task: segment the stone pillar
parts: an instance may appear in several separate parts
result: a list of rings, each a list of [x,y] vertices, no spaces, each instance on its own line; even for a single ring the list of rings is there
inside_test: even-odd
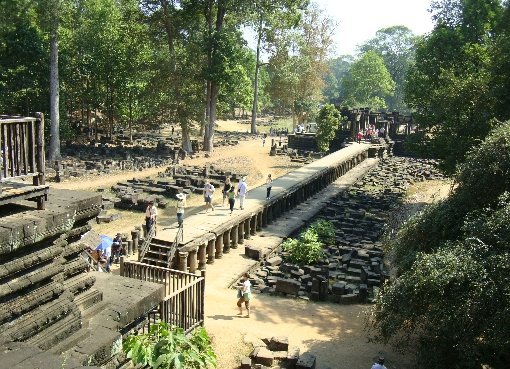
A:
[[[197,249],[193,249],[195,250],[190,251],[188,256],[188,260],[189,272],[194,274],[197,269]]]
[[[132,230],[131,233],[133,244],[133,253],[136,254],[137,254],[139,246],[139,234],[140,236],[139,230]]]
[[[249,239],[250,237],[250,224],[251,218],[247,218],[244,222],[244,239]]]
[[[209,240],[207,246],[207,263],[209,264],[213,264],[215,259],[215,240],[213,239],[214,240]]]
[[[230,252],[230,234],[231,230],[227,230],[223,235],[223,253],[225,253],[225,254]]]
[[[219,235],[216,239],[215,246],[216,251],[215,254],[215,258],[218,259],[222,258],[223,254],[222,250],[223,242],[223,235]]]
[[[198,269],[200,270],[204,270],[206,267],[206,246],[205,244],[201,244],[198,249]]]
[[[188,252],[184,251],[179,251],[179,270],[185,272],[187,272],[187,264]]]
[[[268,223],[267,219],[268,217],[268,209],[267,207],[263,209],[262,214],[261,221],[261,225],[262,227],[266,227]]]
[[[262,223],[263,211],[262,211],[257,214],[256,223],[256,229],[257,231],[261,231],[262,227]]]
[[[237,237],[239,245],[244,243],[244,222],[242,222],[236,226],[238,233],[238,237]]]
[[[250,233],[251,235],[255,235],[256,234],[256,230],[257,214],[255,214],[250,218],[249,225]]]
[[[127,254],[130,255],[134,254],[133,245],[133,241],[131,240],[127,240],[126,245],[127,243]],[[124,245],[124,242],[123,243]]]
[[[230,239],[231,245],[229,246],[233,249],[236,249],[238,244],[238,226],[236,225],[231,229],[230,234]]]

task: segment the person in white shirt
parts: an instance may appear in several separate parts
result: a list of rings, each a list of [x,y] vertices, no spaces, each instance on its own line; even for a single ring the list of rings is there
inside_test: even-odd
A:
[[[385,360],[383,356],[379,356],[378,361],[377,363],[374,363],[371,369],[387,369],[385,365],[384,367],[384,362]]]
[[[268,200],[270,199],[270,195],[272,187],[272,179],[271,174],[268,174],[268,176],[266,180],[266,200]]]
[[[176,208],[176,212],[177,220],[180,228],[183,224],[184,214],[184,210],[187,204],[186,203],[186,195],[182,193],[179,193],[175,196],[177,197]]]
[[[242,285],[238,287],[238,300],[237,305],[239,309],[239,314],[237,315],[242,315],[242,304],[244,301],[247,312],[246,318],[250,318],[250,308],[251,290],[251,286],[250,277],[248,273],[244,273],[242,281]]]
[[[238,185],[238,198],[239,196],[240,209],[243,210],[244,206],[244,202],[248,189],[248,187],[246,183],[246,179],[244,176],[241,181]]]
[[[156,224],[157,216],[157,210],[155,206],[153,201],[150,201],[146,209],[145,216],[146,226],[146,230],[147,234],[149,233],[152,227]]]
[[[204,186],[203,192],[206,211],[206,213],[210,207],[214,212],[214,207],[212,203],[213,199],[213,194],[215,190],[214,186],[210,183],[210,180],[206,180],[206,184]]]

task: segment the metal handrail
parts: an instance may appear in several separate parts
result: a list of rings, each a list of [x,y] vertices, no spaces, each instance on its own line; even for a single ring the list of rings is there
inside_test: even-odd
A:
[[[142,245],[138,260],[141,261],[145,255],[145,254],[148,250],[153,237],[155,236],[155,234],[156,224],[154,223],[146,236]]]
[[[167,255],[167,267],[169,268],[171,267],[171,263],[176,251],[180,241],[182,242],[183,240],[183,224],[180,224],[175,238],[170,249],[168,250]]]

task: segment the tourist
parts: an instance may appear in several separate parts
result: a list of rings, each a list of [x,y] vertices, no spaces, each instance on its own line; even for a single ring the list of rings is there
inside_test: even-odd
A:
[[[112,251],[111,262],[114,263],[118,263],[120,259],[120,256],[125,255],[125,253],[122,246],[122,235],[119,233],[117,233],[115,238],[113,239],[112,248],[111,253]]]
[[[150,201],[146,209],[145,215],[146,229],[146,233],[149,234],[153,226],[155,226],[157,218],[157,210],[155,206],[153,201]]]
[[[268,200],[270,199],[270,195],[272,187],[272,182],[271,174],[268,174],[268,176],[266,180],[266,200]]]
[[[387,369],[385,365],[384,367],[384,362],[385,360],[383,356],[379,356],[378,361],[377,363],[374,363],[371,369]]]
[[[379,130],[379,137],[380,137],[384,138],[385,136],[385,128],[383,127],[382,126]]]
[[[247,312],[246,318],[250,318],[250,302],[249,302],[251,298],[251,284],[249,278],[250,278],[248,273],[244,273],[242,281],[241,279],[242,285],[238,287],[238,298],[237,305],[239,309],[239,314],[237,315],[242,315],[242,304],[244,301]]]
[[[222,206],[224,206],[225,200],[228,196],[228,193],[233,186],[232,187],[230,176],[226,176],[225,182],[224,183],[222,192],[223,196]]]
[[[266,139],[267,138],[267,134],[265,132],[263,135],[262,143],[264,148]]]
[[[235,191],[234,186],[231,186],[231,187],[228,193],[228,199],[230,210],[230,215],[232,215],[234,209],[235,201]]]
[[[177,200],[176,205],[176,214],[177,218],[178,226],[181,227],[183,226],[184,212],[184,210],[186,206],[186,195],[182,193],[177,193],[176,196]]]
[[[98,265],[102,268],[97,269],[100,271],[104,270],[109,273],[110,273],[111,269],[110,270],[111,264],[111,259],[112,247],[110,246],[101,251],[101,254],[98,261]]]
[[[214,186],[211,184],[209,179],[207,179],[203,191],[206,213],[210,207],[214,212],[214,207],[212,202],[213,200],[213,194],[215,190]]]
[[[248,187],[246,183],[246,179],[244,176],[241,181],[238,185],[238,194],[240,206],[240,209],[243,210],[244,208],[244,202],[248,189]]]
[[[362,138],[363,140],[363,135],[362,131],[359,131],[357,135],[357,139],[358,143],[361,143]]]

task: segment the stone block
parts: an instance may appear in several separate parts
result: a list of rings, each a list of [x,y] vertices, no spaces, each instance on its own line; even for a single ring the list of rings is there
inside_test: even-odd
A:
[[[300,351],[299,347],[295,346],[292,347],[292,348],[288,350],[287,357],[285,361],[287,365],[288,368],[294,368],[299,358],[300,352]]]
[[[276,256],[271,258],[270,258],[266,260],[266,265],[277,266],[281,264],[282,262],[282,258],[278,256]]]
[[[259,261],[262,259],[262,251],[260,248],[256,247],[246,246],[245,249],[245,255],[249,258],[254,260]]]
[[[300,355],[295,367],[297,369],[315,369],[316,367],[316,356],[312,354],[308,353],[303,353],[305,354]]]
[[[271,338],[268,345],[268,349],[272,351],[287,351],[289,346],[288,341],[288,337],[284,336],[276,336]]]
[[[241,369],[251,369],[252,362],[251,358],[247,357],[243,357],[241,360]]]
[[[301,283],[295,280],[289,279],[278,279],[276,283],[275,290],[276,292],[280,292],[293,295],[297,295],[300,289],[301,285]]]
[[[260,348],[254,356],[252,361],[256,364],[260,364],[262,365],[269,366],[269,367],[273,365],[274,357],[273,353],[269,350],[266,348]]]
[[[351,293],[353,294],[348,294],[341,296],[340,297],[340,301],[338,301],[342,304],[355,304],[359,303],[359,298],[358,294],[357,294]]]

